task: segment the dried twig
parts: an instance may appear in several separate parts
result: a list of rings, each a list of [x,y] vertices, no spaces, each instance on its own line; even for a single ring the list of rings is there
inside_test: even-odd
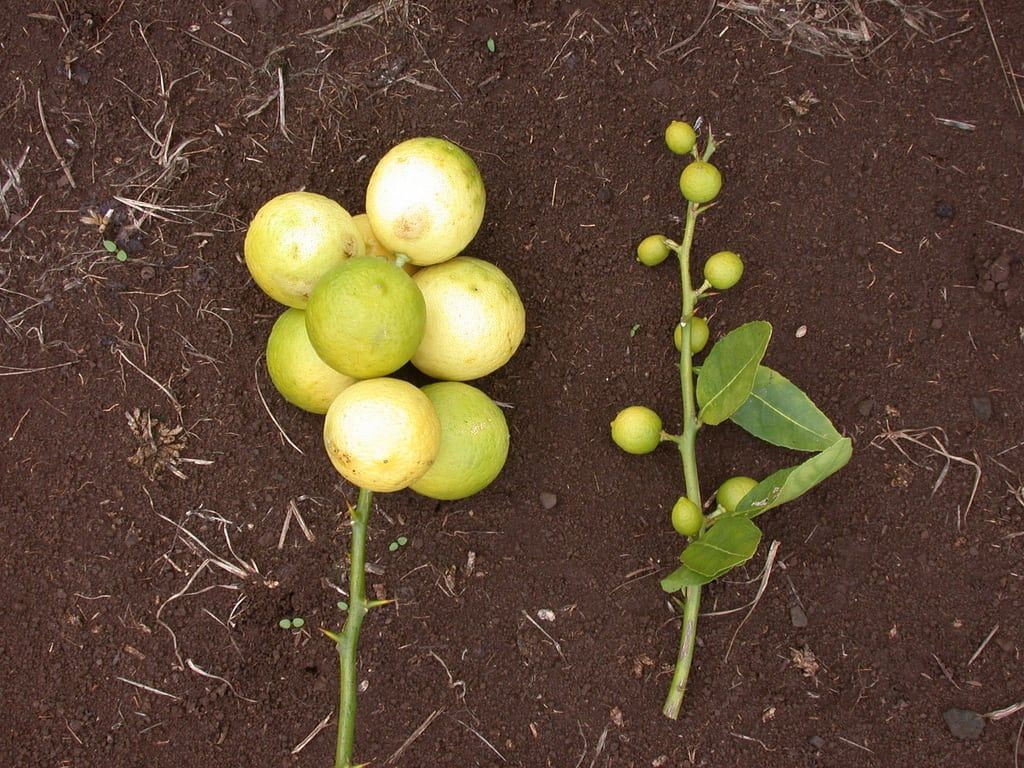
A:
[[[321,27],[309,30],[305,34],[321,40],[346,30],[355,26],[366,25],[370,22],[375,20],[389,11],[401,5],[406,0],[384,0],[370,6],[364,10],[351,16],[337,19],[331,23]]]
[[[76,189],[77,187],[69,166],[56,147],[45,118],[41,97],[41,92],[37,89],[37,102],[38,112],[42,128],[46,139],[54,155],[58,161],[72,189]]]
[[[394,753],[385,761],[385,765],[394,763],[405,751],[410,745],[424,733],[434,720],[444,712],[444,706],[432,712],[412,733]]]

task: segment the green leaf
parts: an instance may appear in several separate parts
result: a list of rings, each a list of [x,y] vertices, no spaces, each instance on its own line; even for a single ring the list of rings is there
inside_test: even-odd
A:
[[[732,421],[754,436],[774,445],[801,451],[817,452],[826,450],[840,440],[841,436],[828,418],[814,404],[806,394],[781,374],[764,366],[758,366],[750,397],[731,417]]]
[[[747,400],[752,390],[758,366],[765,353],[772,331],[771,325],[763,321],[755,321],[736,328],[716,343],[702,365],[697,381],[696,392],[697,401],[701,408],[699,417],[704,423],[716,425],[731,417]]]
[[[487,48],[489,52],[494,53],[496,49],[496,45],[493,38],[489,38],[487,41]]]
[[[123,250],[118,250],[114,257],[120,262],[126,262],[128,258],[127,253]]]
[[[668,593],[675,593],[689,586],[701,586],[713,580],[713,578],[696,572],[684,565],[682,565],[666,577],[662,579],[660,583],[663,590]]]
[[[681,556],[683,564],[697,573],[714,579],[750,559],[756,551],[762,535],[757,526],[745,517],[729,517],[719,519],[717,523],[685,548]]]
[[[108,240],[103,240],[102,245],[105,250],[112,253],[118,250],[118,246],[114,241]]]
[[[842,438],[827,449],[796,466],[777,471],[754,487],[738,504],[735,514],[751,518],[797,498],[842,468],[849,460],[852,454],[852,441],[848,438]]]

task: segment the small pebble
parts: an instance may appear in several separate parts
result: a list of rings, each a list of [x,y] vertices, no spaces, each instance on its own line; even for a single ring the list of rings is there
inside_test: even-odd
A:
[[[817,735],[815,735],[810,738],[808,742],[810,746],[817,750],[821,750],[824,746],[825,742],[823,738]]]
[[[943,322],[941,318],[936,318],[931,321],[931,328],[935,330],[941,330],[943,326]]]
[[[330,6],[325,6],[322,10],[322,18],[326,21],[332,21],[336,16],[336,12],[334,8]]]
[[[984,718],[979,714],[972,711],[952,708],[943,713],[943,718],[951,734],[956,738],[962,740],[974,740],[979,738],[984,730],[985,724]]]
[[[597,194],[597,199],[601,202],[607,204],[611,202],[613,198],[613,194],[611,190],[607,187],[602,187]]]
[[[977,418],[982,421],[986,421],[991,418],[993,411],[992,403],[990,397],[986,395],[971,397],[971,406],[974,413]]]
[[[798,605],[794,605],[790,607],[791,624],[796,628],[804,628],[808,626],[808,619],[803,609]]]
[[[795,338],[803,338],[807,333],[807,325],[802,325],[795,331]]]
[[[553,509],[557,503],[557,497],[555,494],[548,492],[542,492],[539,497],[542,507],[546,510]]]
[[[544,621],[550,622],[554,622],[556,617],[554,611],[550,609],[539,609],[537,613],[538,618]]]
[[[861,416],[865,417],[870,417],[874,410],[875,404],[873,400],[868,398],[861,401],[858,405],[858,411]]]
[[[955,213],[955,209],[953,205],[943,201],[936,204],[935,211],[936,216],[942,219],[950,219],[954,217]]]
[[[155,276],[155,271],[153,267],[147,266],[140,269],[140,279],[143,281],[147,281],[151,279]]]

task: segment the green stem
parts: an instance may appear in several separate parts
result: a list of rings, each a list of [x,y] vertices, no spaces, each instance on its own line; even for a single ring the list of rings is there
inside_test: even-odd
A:
[[[697,217],[697,204],[689,202],[683,242],[678,250],[681,274],[682,316],[682,340],[680,356],[680,376],[683,406],[683,431],[679,444],[687,497],[701,509],[702,504],[696,460],[696,438],[698,427],[691,347],[691,320],[697,297],[693,287],[690,272],[690,257]],[[663,714],[670,719],[677,719],[682,705],[694,653],[701,594],[701,586],[686,587],[682,631],[675,669],[668,695],[663,708]]]
[[[373,494],[371,490],[360,489],[356,508],[351,513],[352,536],[350,554],[349,593],[347,617],[336,644],[340,663],[338,727],[334,768],[350,768],[355,736],[357,679],[357,644],[363,620],[368,608],[365,596],[365,547],[368,521]]]

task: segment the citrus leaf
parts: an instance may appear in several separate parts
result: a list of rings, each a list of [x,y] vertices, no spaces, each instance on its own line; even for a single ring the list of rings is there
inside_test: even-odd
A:
[[[750,397],[731,417],[732,421],[754,436],[774,445],[801,451],[817,452],[826,450],[840,440],[841,436],[828,418],[819,410],[805,393],[781,374],[765,366],[758,366]]]
[[[699,538],[689,544],[680,556],[684,566],[710,579],[714,579],[750,559],[756,551],[762,535],[757,526],[745,517],[723,517]]]
[[[690,586],[701,586],[713,580],[713,578],[696,572],[684,565],[682,565],[666,577],[660,581],[662,589],[666,592],[671,594]]]
[[[763,321],[755,321],[736,328],[716,343],[703,363],[697,380],[696,397],[701,408],[699,416],[704,423],[716,425],[731,417],[747,400],[753,387],[758,366],[765,353],[772,331],[771,325]]]
[[[849,460],[852,454],[852,441],[848,438],[842,438],[827,449],[796,466],[777,471],[762,481],[743,497],[737,506],[735,514],[749,518],[755,517],[768,510],[797,498],[843,467]]]

